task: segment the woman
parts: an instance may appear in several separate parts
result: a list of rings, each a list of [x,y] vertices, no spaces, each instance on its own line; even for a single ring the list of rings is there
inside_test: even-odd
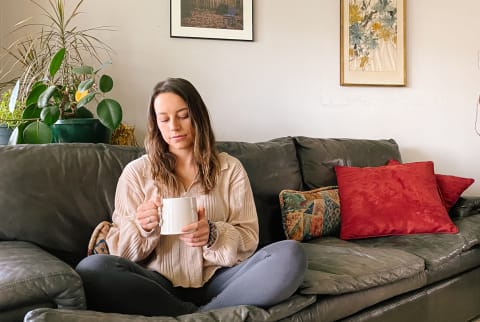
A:
[[[207,109],[200,95],[191,83],[183,79],[169,78],[155,86],[150,102],[148,114],[147,154],[127,165],[119,179],[115,199],[115,209],[112,217],[113,225],[106,237],[110,255],[91,255],[79,263],[77,270],[84,282],[88,308],[101,311],[148,315],[177,315],[235,305],[271,306],[291,296],[302,282],[306,264],[305,254],[296,241],[282,241],[265,247],[255,253],[258,243],[258,221],[250,184],[245,170],[237,159],[225,153],[217,152]],[[198,211],[198,222],[184,227],[185,234],[177,235],[161,235],[158,212],[163,197],[193,196],[201,206]]]

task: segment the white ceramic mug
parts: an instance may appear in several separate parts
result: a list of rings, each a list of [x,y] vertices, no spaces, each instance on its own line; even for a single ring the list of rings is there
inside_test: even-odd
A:
[[[197,206],[195,197],[180,197],[178,198],[164,198],[162,202],[162,207],[159,214],[160,218],[159,224],[161,228],[161,234],[165,235],[182,234],[182,227],[198,221]]]

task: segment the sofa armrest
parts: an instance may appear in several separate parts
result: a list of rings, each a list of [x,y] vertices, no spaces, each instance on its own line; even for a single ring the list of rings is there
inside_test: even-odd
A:
[[[38,304],[52,303],[52,306],[60,308],[81,309],[86,309],[86,302],[81,278],[71,266],[31,243],[20,241],[0,241],[0,307],[2,311],[13,310],[27,306]]]
[[[480,213],[480,197],[460,197],[459,199],[449,212],[450,216],[453,218],[458,218],[465,217],[476,214]]]

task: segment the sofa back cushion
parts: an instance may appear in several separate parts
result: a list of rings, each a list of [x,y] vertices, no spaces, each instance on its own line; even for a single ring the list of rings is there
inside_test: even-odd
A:
[[[20,240],[29,241],[39,245],[70,264],[73,265],[86,255],[89,238],[96,225],[103,220],[110,220],[114,205],[114,196],[118,179],[125,165],[145,152],[140,148],[116,146],[100,144],[78,144],[60,144],[0,146],[0,240]]]
[[[286,238],[283,230],[279,200],[279,192],[284,189],[300,190],[302,183],[301,174],[296,154],[294,142],[291,137],[284,137],[265,142],[256,143],[238,142],[218,142],[217,146],[220,151],[226,152],[240,160],[248,175],[253,190],[255,203],[259,221],[260,239],[259,245],[263,246]]]
[[[343,166],[369,167],[385,165],[391,158],[401,160],[400,152],[397,143],[392,139],[381,139],[377,140],[361,139],[313,138],[300,136],[295,138],[298,156],[303,177],[303,181],[306,189],[314,189],[320,187],[337,185],[336,176],[334,170],[334,166]]]

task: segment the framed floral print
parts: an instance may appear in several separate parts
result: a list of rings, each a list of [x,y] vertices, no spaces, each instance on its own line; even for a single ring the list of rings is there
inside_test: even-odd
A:
[[[388,86],[406,86],[406,50],[405,46],[406,22],[405,14],[406,0],[341,0],[341,39],[340,44],[341,60],[341,71],[340,82],[342,86],[355,85]]]

